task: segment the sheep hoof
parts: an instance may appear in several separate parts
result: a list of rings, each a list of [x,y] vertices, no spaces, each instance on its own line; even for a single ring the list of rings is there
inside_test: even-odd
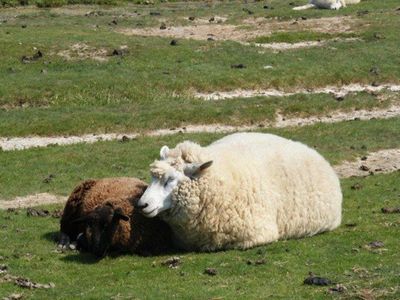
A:
[[[61,232],[60,234],[59,241],[57,247],[63,249],[67,249],[70,244],[70,240],[69,236],[64,233]]]
[[[69,244],[69,249],[72,250],[76,250],[77,248],[77,243],[75,242],[73,242]]]

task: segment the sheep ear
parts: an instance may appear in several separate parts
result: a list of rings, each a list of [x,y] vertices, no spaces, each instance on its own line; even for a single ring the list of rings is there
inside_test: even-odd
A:
[[[164,145],[160,150],[160,159],[163,160],[167,159],[168,155],[170,150],[168,146]]]
[[[197,163],[191,164],[185,168],[184,173],[187,176],[192,179],[198,178],[202,173],[205,170],[210,167],[213,163],[212,159],[211,161],[206,162],[201,164]]]
[[[121,209],[122,208],[117,208],[114,213],[114,214],[113,218],[120,219],[125,221],[129,221],[130,220],[129,216],[128,216],[124,214],[123,213]]]

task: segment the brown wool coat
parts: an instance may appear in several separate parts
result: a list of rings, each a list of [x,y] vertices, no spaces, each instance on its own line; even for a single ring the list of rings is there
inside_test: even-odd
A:
[[[111,248],[115,250],[144,254],[150,253],[153,254],[163,252],[171,247],[171,233],[168,225],[164,222],[157,218],[149,219],[134,210],[134,202],[138,200],[144,192],[147,187],[146,183],[138,179],[121,177],[122,178],[107,178],[96,180],[86,180],[79,184],[73,191],[69,197],[64,209],[60,224],[60,231],[68,235],[73,242],[79,233],[83,232],[85,228],[85,224],[71,224],[72,221],[88,214],[93,211],[96,207],[110,201],[116,209],[118,207],[122,208],[124,214],[130,217],[130,221],[120,221],[116,234],[114,235]]]

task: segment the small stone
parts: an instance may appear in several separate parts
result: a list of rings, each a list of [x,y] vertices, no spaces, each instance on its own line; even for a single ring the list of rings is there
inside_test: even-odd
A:
[[[361,165],[359,168],[360,170],[365,171],[369,171],[370,170],[369,167],[368,167],[365,165]]]
[[[352,188],[350,189],[354,190],[358,190],[362,189],[363,186],[359,183],[356,183],[350,187]]]
[[[400,213],[400,207],[391,208],[387,207],[385,207],[381,209],[381,212],[385,214]]]
[[[380,69],[376,66],[372,67],[369,71],[371,74],[375,75],[379,75],[380,71]]]
[[[379,33],[374,33],[373,36],[375,39],[384,39],[385,37],[383,34]]]
[[[363,156],[359,159],[363,161],[364,161],[368,159],[368,157],[367,156]]]
[[[347,291],[347,288],[341,284],[337,284],[336,286],[328,289],[329,292],[332,293],[342,293]]]
[[[309,276],[309,277],[305,279],[303,283],[309,285],[313,285],[324,286],[332,284],[331,280],[321,277],[314,276],[311,272]]]
[[[161,23],[160,28],[162,30],[168,29],[167,28],[167,27],[165,23]]]
[[[0,264],[0,274],[2,274],[7,273],[8,269],[8,266],[3,264]]]
[[[255,265],[261,265],[266,264],[266,260],[264,259],[259,259],[255,261]]]
[[[206,268],[204,272],[204,274],[211,275],[209,276],[213,276],[217,275],[217,270],[214,268]]]
[[[340,102],[344,100],[345,98],[345,96],[339,95],[335,97],[336,101]]]
[[[161,265],[166,266],[169,268],[175,269],[179,267],[182,263],[181,258],[179,257],[171,257],[161,263]]]
[[[195,19],[195,17],[193,16],[191,16],[187,18],[191,21],[194,21]]]
[[[384,243],[381,241],[375,241],[371,242],[366,246],[372,249],[375,249],[384,247]]]
[[[242,63],[238,64],[233,64],[232,63],[231,68],[242,69],[246,68],[247,67],[243,64]]]
[[[130,139],[125,135],[123,135],[121,139],[121,142],[128,142]]]

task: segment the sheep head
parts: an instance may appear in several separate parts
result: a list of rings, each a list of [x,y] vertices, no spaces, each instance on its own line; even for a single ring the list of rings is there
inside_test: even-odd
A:
[[[151,164],[150,169],[152,179],[151,183],[136,205],[142,212],[144,216],[151,218],[156,216],[160,213],[169,209],[172,207],[172,192],[180,183],[186,180],[195,180],[202,176],[205,170],[209,168],[214,163],[210,160],[205,162],[201,161],[201,156],[195,154],[200,152],[200,146],[191,142],[185,142],[178,145],[175,149],[171,150],[166,146],[163,146],[160,151],[160,159]]]
[[[77,240],[79,248],[94,253],[96,256],[101,257],[105,256],[110,247],[112,246],[113,238],[118,229],[121,220],[124,221],[129,221],[129,217],[125,215],[120,207],[115,207],[111,202],[107,202],[102,205],[96,207],[92,212],[85,216],[72,221],[74,223],[85,223],[85,230],[80,234],[78,236]]]

